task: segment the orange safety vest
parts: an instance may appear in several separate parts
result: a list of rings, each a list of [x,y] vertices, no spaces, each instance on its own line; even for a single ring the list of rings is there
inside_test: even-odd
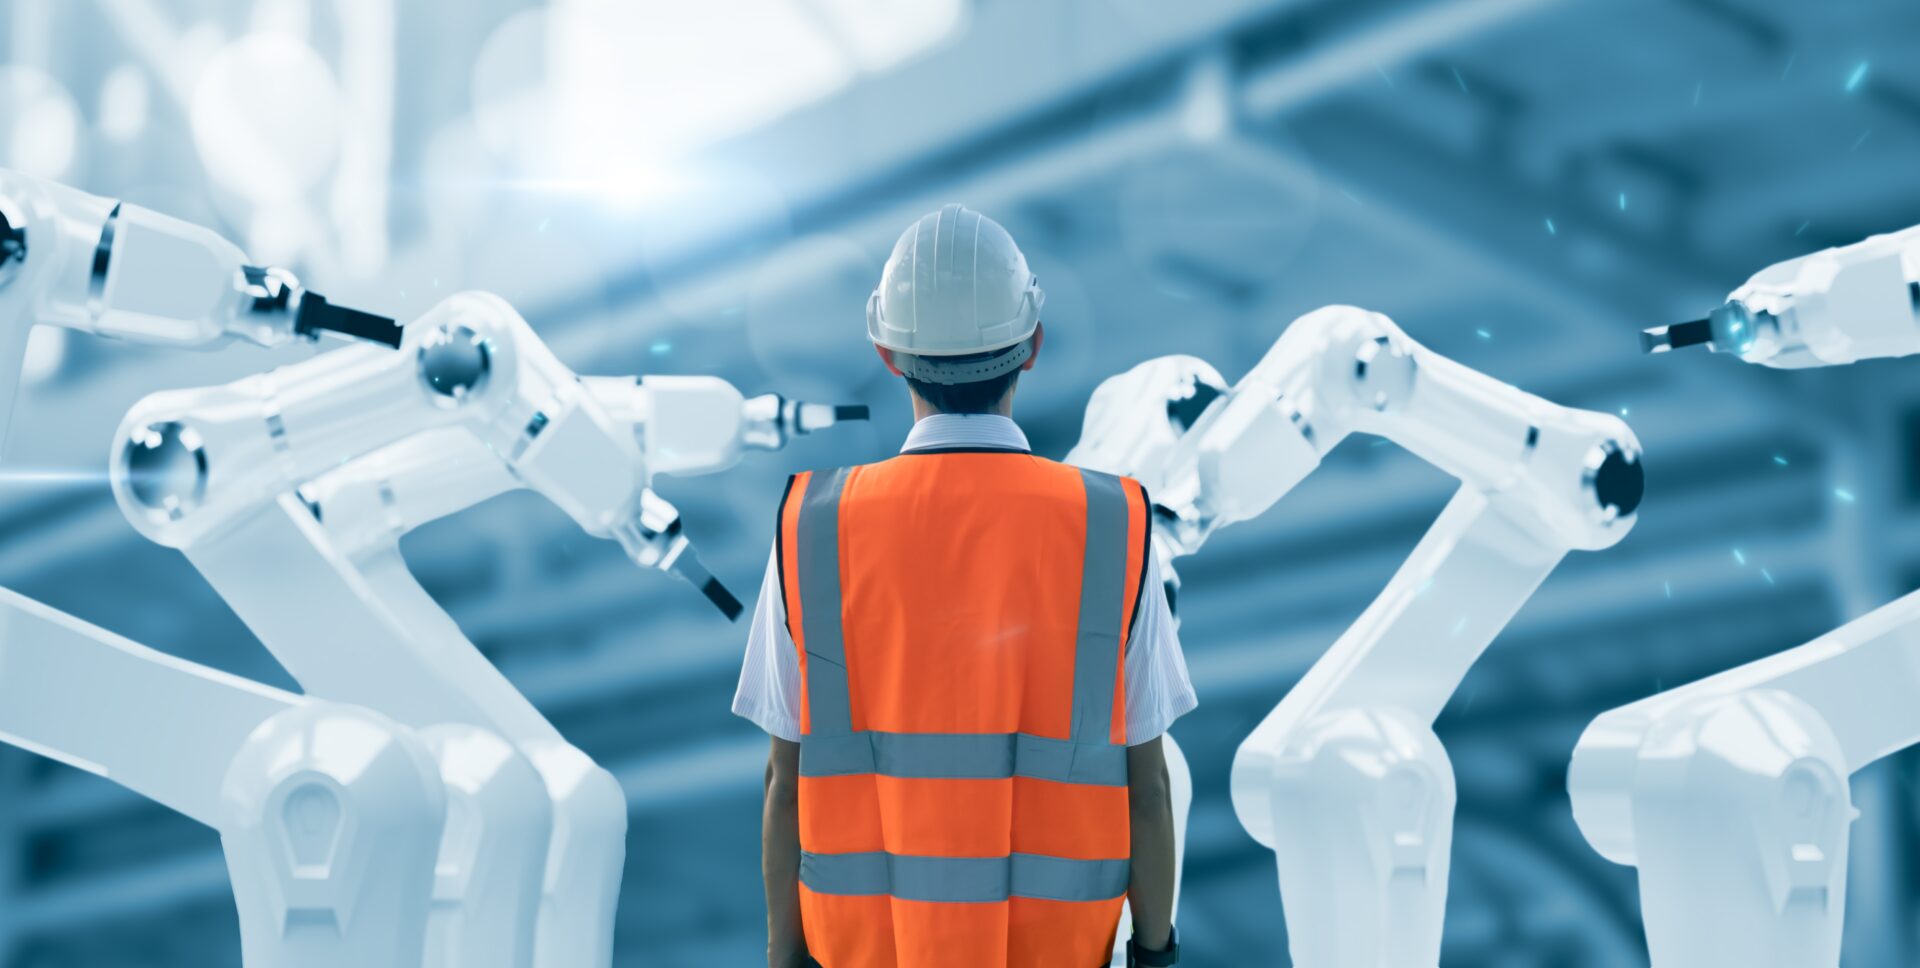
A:
[[[1139,483],[1006,450],[907,452],[882,463],[793,477],[782,502],[777,542],[782,590],[802,676],[799,800],[801,912],[809,951],[826,968],[1091,968],[1107,964],[1129,878],[1130,845],[1123,671],[1125,644],[1144,576],[1149,524],[1147,499]]]

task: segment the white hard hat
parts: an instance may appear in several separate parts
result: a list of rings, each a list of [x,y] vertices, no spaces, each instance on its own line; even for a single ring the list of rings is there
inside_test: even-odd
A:
[[[1045,296],[1012,237],[995,221],[955,203],[919,218],[898,240],[884,268],[881,282],[868,300],[868,335],[875,344],[914,358],[895,358],[907,375],[940,383],[974,382],[1007,372],[1024,362],[1031,350],[985,360],[940,362],[937,358],[986,354],[1022,343],[1034,334]]]

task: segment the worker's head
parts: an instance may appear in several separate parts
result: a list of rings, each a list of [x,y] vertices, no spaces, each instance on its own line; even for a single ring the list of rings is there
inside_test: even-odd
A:
[[[905,379],[916,402],[916,413],[1008,413],[1019,374],[1034,367],[1045,334],[1038,318],[1045,297],[1018,247],[1003,227],[979,213],[955,204],[918,219],[898,240],[868,305],[868,333],[887,369]]]

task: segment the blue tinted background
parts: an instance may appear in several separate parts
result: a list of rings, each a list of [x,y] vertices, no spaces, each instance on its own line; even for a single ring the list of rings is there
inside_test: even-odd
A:
[[[966,1],[874,40],[885,6],[821,0],[727,4],[731,25],[668,3],[633,4],[603,34],[647,46],[628,84],[572,89],[616,143],[559,146],[603,165],[593,178],[550,178],[541,111],[513,107],[566,55],[541,7],[500,0],[392,4],[392,122],[373,131],[390,150],[370,176],[388,195],[369,224],[338,221],[322,181],[301,196],[315,224],[288,230],[210,161],[238,135],[192,113],[205,53],[262,24],[294,23],[337,76],[346,78],[367,27],[329,3],[10,3],[0,7],[0,164],[40,166],[77,185],[202,222],[288,260],[334,298],[408,315],[465,286],[503,292],[580,372],[719,373],[743,387],[874,406],[875,421],[750,459],[723,477],[661,482],[719,574],[744,594],[759,582],[783,475],[889,452],[911,420],[903,396],[864,349],[862,305],[896,232],[920,212],[961,200],[998,218],[1021,240],[1049,294],[1047,356],[1021,389],[1019,416],[1041,453],[1064,455],[1095,383],[1154,354],[1195,353],[1236,379],[1297,314],[1336,301],[1384,311],[1436,351],[1556,401],[1624,414],[1646,444],[1649,492],[1637,530],[1613,551],[1571,556],[1476,667],[1437,726],[1457,766],[1460,802],[1444,964],[1477,968],[1575,968],[1645,964],[1632,872],[1592,854],[1571,824],[1563,775],[1577,733],[1599,711],[1802,642],[1920,584],[1920,361],[1883,361],[1823,372],[1765,372],[1720,356],[1639,357],[1636,329],[1695,316],[1765,263],[1920,220],[1920,6],[1879,2],[1436,0]],[[727,714],[743,638],[680,584],[634,569],[538,499],[521,493],[419,532],[405,546],[417,573],[474,639],[574,741],[621,777],[633,807],[617,960],[624,965],[747,965],[762,957],[757,810],[764,737]],[[1393,447],[1355,438],[1272,513],[1223,534],[1183,569],[1183,634],[1203,706],[1178,727],[1197,785],[1181,930],[1195,965],[1287,964],[1272,858],[1240,831],[1226,796],[1229,761],[1241,738],[1382,585],[1444,501],[1450,481]],[[292,684],[179,555],[141,540],[113,506],[102,472],[113,427],[130,402],[155,389],[222,381],[312,352],[183,354],[75,338],[41,345],[0,478],[0,581],[156,648],[286,687]],[[233,903],[215,834],[97,779],[6,747],[0,750],[0,966],[154,968],[238,964]],[[1859,775],[1846,964],[1866,968],[1919,960],[1920,795],[1910,752]],[[662,43],[747,57],[774,81],[723,90],[698,61],[654,67]],[[681,134],[650,147],[651,112],[679,105]],[[724,100],[732,128],[685,135]]]

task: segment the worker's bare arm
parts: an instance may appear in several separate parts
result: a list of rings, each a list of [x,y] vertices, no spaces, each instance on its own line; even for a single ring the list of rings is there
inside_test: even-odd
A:
[[[1164,950],[1170,939],[1175,880],[1175,834],[1169,776],[1160,738],[1128,749],[1131,850],[1131,871],[1128,895],[1132,913],[1134,938],[1141,947],[1151,951]]]
[[[798,826],[798,744],[773,737],[766,774],[763,819],[763,874],[768,914],[768,968],[803,968],[809,963],[799,909],[798,884],[800,849]]]

